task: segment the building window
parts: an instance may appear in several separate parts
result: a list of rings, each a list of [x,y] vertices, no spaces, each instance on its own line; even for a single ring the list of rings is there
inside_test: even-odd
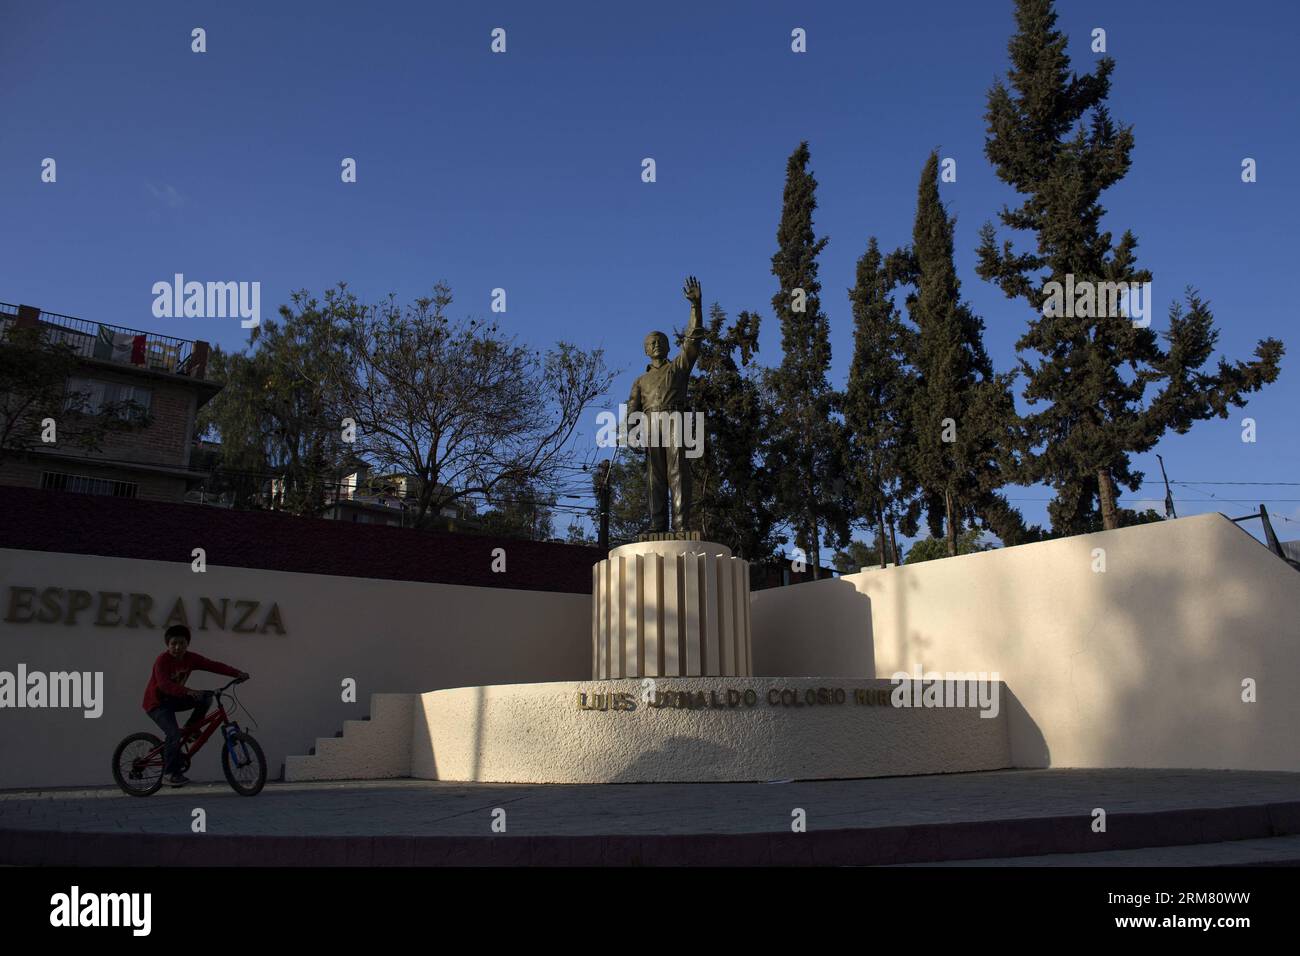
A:
[[[43,472],[41,489],[130,498],[137,497],[137,483],[52,472]]]
[[[151,410],[152,388],[80,377],[69,378],[65,408],[75,407],[86,414],[99,414],[104,411],[111,411],[115,417],[124,420],[145,418]]]

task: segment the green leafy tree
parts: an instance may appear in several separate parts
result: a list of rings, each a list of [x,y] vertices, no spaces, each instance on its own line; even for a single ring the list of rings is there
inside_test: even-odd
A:
[[[1017,208],[1004,207],[998,215],[1004,227],[1034,235],[1034,251],[1017,251],[1009,238],[1000,245],[992,222],[982,227],[978,271],[1011,298],[1023,299],[1035,313],[1017,346],[1026,383],[1023,394],[1033,409],[1026,422],[1034,452],[1027,461],[1030,478],[1052,484],[1058,495],[1050,512],[1055,530],[1069,534],[1091,529],[1098,508],[1103,529],[1121,525],[1117,486],[1136,492],[1144,476],[1132,468],[1131,455],[1151,449],[1168,430],[1185,433],[1193,423],[1244,405],[1245,395],[1276,379],[1284,346],[1275,339],[1261,340],[1250,362],[1219,362],[1216,371],[1204,371],[1218,341],[1209,304],[1192,289],[1170,307],[1168,329],[1161,335],[1128,317],[1123,307],[1056,308],[1048,283],[1129,283],[1147,283],[1152,275],[1136,263],[1137,238],[1128,230],[1117,241],[1102,226],[1101,194],[1127,174],[1134,142],[1133,127],[1115,124],[1106,105],[1115,61],[1103,56],[1090,74],[1073,73],[1051,0],[1017,0],[1007,82],[996,81],[987,96],[985,153],[1001,178],[1025,198]]]
[[[841,574],[859,573],[863,568],[876,566],[883,567],[890,563],[902,563],[895,561],[893,553],[894,543],[884,540],[878,531],[869,544],[858,540],[851,540],[847,547],[837,551],[832,559],[835,570]]]
[[[262,502],[299,514],[321,514],[329,493],[352,455],[342,439],[343,423],[329,411],[334,398],[326,377],[331,353],[337,346],[330,299],[323,305],[300,291],[280,311],[280,320],[266,320],[253,329],[247,350],[235,354],[216,349],[210,357],[209,376],[224,385],[222,389],[199,413],[197,433],[215,436],[220,442],[219,468],[227,474],[220,479],[233,491],[236,505],[247,506]]]
[[[704,443],[701,456],[691,461],[693,500],[691,527],[708,540],[724,543],[738,556],[751,560],[765,560],[775,553],[777,544],[773,481],[763,461],[768,438],[770,411],[754,362],[758,347],[760,316],[743,310],[734,323],[728,324],[726,312],[713,303],[691,385],[691,406],[704,412]]]
[[[912,564],[953,556],[950,551],[948,541],[943,538],[929,537],[916,542],[909,548],[904,564]],[[994,549],[995,545],[982,541],[983,531],[978,528],[969,528],[958,535],[956,555],[962,555],[976,553]]]
[[[768,373],[774,408],[767,466],[774,477],[778,512],[794,531],[795,543],[807,552],[815,577],[819,576],[821,544],[832,546],[848,540],[848,488],[842,474],[844,434],[835,416],[839,399],[827,380],[831,356],[827,320],[821,309],[817,258],[829,239],[816,237],[813,226],[817,182],[808,168],[810,153],[805,141],[789,156],[780,224],[777,233],[778,248],[772,259],[772,273],[778,278],[778,290],[771,301],[781,327],[783,357],[780,366]]]
[[[602,481],[607,481],[610,500],[610,521],[609,532],[611,545],[633,541],[650,526],[647,507],[648,491],[646,468],[643,455],[625,452],[621,450],[611,461],[607,478],[603,478],[604,472],[598,468],[594,471],[592,479],[593,494],[599,503]],[[598,508],[592,510],[590,515],[593,526],[598,528],[600,519]]]
[[[205,464],[211,468],[260,473],[267,473],[272,455],[269,438],[271,430],[262,419],[263,407],[259,399],[266,387],[266,378],[250,353],[229,352],[216,345],[210,351],[207,368],[207,378],[222,385],[221,391],[198,410],[196,434],[218,445]]]
[[[482,533],[535,540],[548,540],[554,536],[553,511],[556,501],[555,495],[543,492],[527,481],[514,479],[500,482],[487,497],[488,508],[482,515],[478,523]]]
[[[592,546],[597,545],[597,540],[579,517],[575,516],[570,519],[566,532],[565,541],[570,544]]]

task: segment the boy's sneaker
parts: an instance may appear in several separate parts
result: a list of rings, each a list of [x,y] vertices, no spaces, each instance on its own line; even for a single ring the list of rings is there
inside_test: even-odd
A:
[[[180,787],[187,784],[191,781],[182,774],[177,773],[165,778],[163,782],[168,786],[175,787]]]

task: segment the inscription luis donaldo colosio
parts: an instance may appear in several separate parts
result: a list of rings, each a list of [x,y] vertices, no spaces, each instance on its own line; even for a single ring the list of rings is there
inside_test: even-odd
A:
[[[750,687],[716,690],[657,690],[647,693],[641,702],[650,710],[666,709],[719,710],[753,708],[765,700],[767,706],[800,707],[845,705],[850,699],[854,704],[869,706],[887,706],[891,704],[891,691],[886,688],[861,688],[853,689],[821,687],[800,689],[773,687],[763,692]],[[579,692],[577,696],[579,710],[606,711],[634,711],[638,709],[637,695],[627,692],[593,693]]]

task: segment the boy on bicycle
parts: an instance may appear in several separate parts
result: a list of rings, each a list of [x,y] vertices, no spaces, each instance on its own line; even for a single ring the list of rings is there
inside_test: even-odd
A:
[[[247,673],[222,663],[208,659],[188,650],[191,634],[188,626],[177,624],[168,628],[164,635],[167,649],[155,660],[143,702],[143,707],[150,717],[165,732],[164,765],[164,784],[178,788],[190,782],[179,770],[181,741],[184,734],[197,725],[207,713],[212,697],[211,691],[192,690],[183,685],[192,671],[201,670],[247,680]],[[193,709],[183,729],[178,727],[176,713]]]

